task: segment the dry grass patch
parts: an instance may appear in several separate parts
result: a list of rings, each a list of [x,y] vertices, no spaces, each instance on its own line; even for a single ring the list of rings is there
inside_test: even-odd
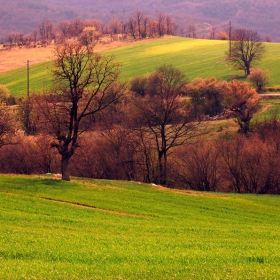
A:
[[[50,45],[46,47],[28,48],[13,48],[10,50],[2,50],[0,53],[0,74],[14,69],[24,67],[26,64],[28,59],[32,64],[33,64],[50,60],[54,57],[53,56],[54,45]]]
[[[0,47],[0,74],[19,68],[27,66],[26,65],[28,59],[32,65],[34,64],[51,60],[54,58],[54,51],[55,45],[51,44],[44,47],[38,46],[35,48],[15,47],[9,50],[4,49],[2,45]],[[115,41],[105,44],[97,44],[95,48],[96,52],[101,52],[112,49],[128,45],[139,43],[144,41]]]

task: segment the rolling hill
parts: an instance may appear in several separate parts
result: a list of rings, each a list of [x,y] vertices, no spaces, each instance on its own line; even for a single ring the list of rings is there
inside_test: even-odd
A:
[[[189,81],[191,81],[198,76],[203,78],[214,76],[220,79],[225,79],[240,78],[244,73],[228,67],[225,60],[225,53],[228,47],[228,42],[224,41],[195,39],[190,39],[179,37],[169,37],[161,39],[149,40],[106,51],[105,53],[109,55],[114,55],[116,60],[122,63],[122,68],[121,79],[127,80],[137,75],[143,75],[149,72],[153,72],[155,68],[165,64],[172,64],[185,73]],[[31,63],[30,72],[30,91],[35,93],[43,90],[51,86],[51,61],[37,64],[32,64],[32,52],[30,52]],[[270,87],[280,87],[279,53],[279,43],[266,43],[266,53],[264,58],[258,66],[269,70],[271,78]],[[0,83],[8,87],[14,96],[22,96],[26,94],[26,67],[22,67],[2,74],[0,76]]]
[[[154,15],[161,11],[170,14],[176,21],[179,25],[178,34],[185,35],[188,24],[195,23],[198,27],[198,33],[205,33],[205,28],[211,24],[216,26],[217,30],[227,27],[227,23],[231,20],[234,27],[243,27],[259,31],[264,36],[269,36],[276,41],[280,41],[279,27],[280,25],[280,2],[277,0],[262,1],[258,0],[236,0],[232,1],[228,0],[178,0],[174,1],[162,0],[133,1],[123,0],[118,1],[108,0],[99,1],[95,0],[40,0],[42,1],[32,0],[24,1],[16,0],[10,1],[0,0],[1,9],[0,14],[0,38],[4,38],[7,32],[16,31],[23,31],[27,33],[37,27],[38,23],[44,20],[49,20],[56,23],[62,20],[70,20],[74,18],[89,19],[94,18],[102,20],[106,24],[111,18],[125,19],[129,18],[136,10],[140,10],[149,15]]]
[[[18,176],[8,176],[0,175],[0,248],[0,279],[163,279],[279,279],[280,245],[278,241],[280,237],[279,196],[266,196],[208,193],[176,191],[134,182],[76,179],[70,182],[63,182],[52,177]]]

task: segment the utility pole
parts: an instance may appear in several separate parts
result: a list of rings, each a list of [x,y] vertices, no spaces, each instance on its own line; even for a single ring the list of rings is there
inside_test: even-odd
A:
[[[30,114],[31,110],[30,105],[30,86],[29,82],[30,79],[29,75],[30,69],[29,64],[29,60],[27,60],[27,102],[26,113],[24,122],[26,131],[26,134],[29,135],[31,134],[30,119]]]
[[[27,60],[27,95],[28,99],[30,95],[29,88],[29,79],[30,81],[29,72],[29,60]]]
[[[232,25],[230,20],[229,22],[229,58],[231,58],[232,54]]]

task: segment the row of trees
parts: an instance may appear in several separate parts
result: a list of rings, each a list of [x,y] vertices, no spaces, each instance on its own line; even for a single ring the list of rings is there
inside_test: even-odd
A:
[[[221,138],[210,140],[207,136],[194,139],[179,147],[174,148],[172,153],[168,154],[168,162],[167,185],[171,187],[204,191],[234,192],[243,193],[261,193],[280,194],[280,185],[279,122],[275,120],[268,123],[262,123],[255,127],[255,132],[246,136],[239,134],[234,135],[221,134]],[[151,138],[146,138],[144,142],[141,134],[119,127],[112,130],[106,130],[100,135],[88,133],[84,134],[80,140],[80,147],[70,160],[69,170],[73,176],[96,178],[101,178],[138,181],[145,182],[156,182],[158,174],[157,155],[154,143]],[[25,136],[18,140],[19,144],[3,146],[0,150],[0,171],[4,173],[33,174],[54,173],[60,172],[60,161],[59,154],[51,147],[52,137],[40,134],[36,136]]]
[[[206,28],[209,29],[208,35],[198,36],[199,31],[196,25],[192,23],[187,26],[184,30],[179,28],[175,20],[168,14],[159,11],[154,17],[152,17],[143,12],[138,10],[129,17],[125,19],[112,18],[109,22],[105,23],[97,19],[84,20],[77,18],[69,21],[63,20],[56,24],[47,20],[40,22],[36,28],[29,34],[24,34],[24,32],[10,32],[6,38],[6,44],[11,46],[16,45],[22,46],[24,45],[29,46],[36,45],[38,41],[43,44],[47,44],[54,40],[60,43],[69,38],[79,38],[84,44],[88,44],[102,37],[110,35],[112,40],[129,38],[138,39],[160,37],[166,35],[174,35],[178,33],[182,36],[197,38],[217,39],[221,40],[240,41],[249,39],[256,42],[260,41],[261,39],[258,33],[250,30],[244,32],[244,28],[235,30],[230,26],[216,32],[214,25]],[[251,55],[246,53],[246,56]]]
[[[235,117],[240,127],[240,131],[245,134],[250,131],[250,121],[259,108],[259,96],[256,90],[245,83],[239,82],[235,80],[230,82],[224,81],[217,81],[216,77],[205,78],[206,79],[198,78],[194,79],[191,83],[182,82],[182,87],[179,93],[175,93],[181,96],[188,96],[188,105],[192,107],[188,113],[189,117],[198,121],[205,120],[209,120],[222,119],[231,117]],[[152,78],[149,74],[145,76],[137,76],[130,81],[131,90],[144,98],[150,91],[150,86],[154,91],[154,86],[150,79]],[[179,71],[173,75],[178,77],[183,74]],[[185,103],[184,106],[188,106]]]
[[[132,38],[133,39],[138,39],[160,37],[166,35],[174,35],[178,27],[173,18],[169,15],[159,12],[153,19],[141,11],[136,11],[132,16],[125,20],[112,19],[106,24],[97,19],[83,20],[77,18],[70,21],[61,21],[56,25],[49,21],[43,21],[39,23],[38,27],[34,29],[31,33],[26,35],[22,32],[12,32],[8,34],[6,41],[7,44],[11,46],[16,45],[22,46],[24,45],[28,46],[35,45],[39,42],[43,44],[47,44],[54,40],[58,43],[60,43],[70,38],[78,38],[83,44],[87,45],[94,42],[104,36],[110,35],[111,40]]]

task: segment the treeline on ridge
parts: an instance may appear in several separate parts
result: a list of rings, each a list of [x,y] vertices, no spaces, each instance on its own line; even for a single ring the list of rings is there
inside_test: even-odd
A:
[[[154,18],[147,16],[143,11],[136,11],[133,15],[126,20],[121,20],[114,18],[109,21],[107,25],[98,19],[84,20],[77,18],[70,21],[64,20],[55,25],[52,21],[41,21],[38,25],[30,34],[24,34],[24,32],[10,32],[6,37],[4,47],[10,48],[14,46],[19,46],[34,47],[38,44],[44,45],[49,44],[54,41],[57,45],[71,38],[77,38],[82,44],[86,45],[98,42],[106,44],[116,40],[153,38],[168,35],[175,35],[178,26],[175,21],[170,15],[159,12]]]
[[[43,20],[47,20],[56,24],[60,21],[67,20],[71,21],[75,18],[86,19],[96,18],[106,24],[113,18],[128,20],[135,10],[140,9],[151,18],[152,14],[150,11],[161,11],[175,19],[179,27],[178,32],[178,36],[185,36],[188,32],[188,25],[193,24],[199,26],[199,32],[203,34],[209,25],[214,25],[219,30],[222,22],[231,20],[237,28],[247,28],[259,31],[263,37],[267,36],[278,42],[279,40],[278,23],[280,7],[279,1],[275,0],[263,1],[246,1],[238,0],[232,1],[212,0],[210,1],[206,0],[194,1],[196,0],[170,1],[163,0],[155,1],[135,1],[121,0],[117,2],[112,0],[100,1],[91,1],[85,0],[81,2],[77,0],[65,1],[43,0],[39,3],[35,0],[31,0],[24,2],[18,0],[10,1],[0,0],[1,7],[0,28],[0,38],[3,39],[8,32],[16,32],[21,31],[28,33]]]

